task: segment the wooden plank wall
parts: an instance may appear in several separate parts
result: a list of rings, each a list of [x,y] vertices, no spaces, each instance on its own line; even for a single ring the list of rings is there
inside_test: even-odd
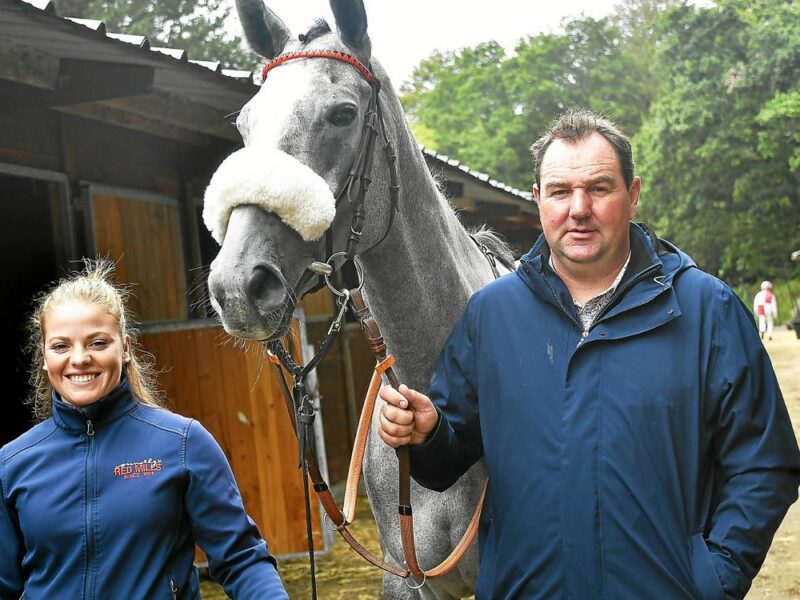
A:
[[[119,281],[133,285],[130,307],[139,321],[186,319],[188,315],[185,276],[180,240],[179,219],[177,205],[104,195],[93,195],[92,202],[96,247],[99,255],[109,255],[117,264],[117,276]]]
[[[169,407],[177,413],[197,419],[210,431],[225,453],[231,465],[248,511],[276,555],[303,553],[307,548],[301,472],[297,468],[297,445],[276,377],[258,344],[247,345],[244,350],[235,346],[219,326],[198,329],[145,334],[142,338],[144,348],[153,354],[160,372],[159,381],[167,396]],[[316,498],[312,491],[312,513],[315,548],[320,549],[324,547]]]

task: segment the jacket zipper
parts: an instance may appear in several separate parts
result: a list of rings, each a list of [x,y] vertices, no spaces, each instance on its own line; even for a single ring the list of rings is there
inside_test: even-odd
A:
[[[169,582],[173,600],[177,600],[177,594],[179,590],[173,579],[170,579]]]
[[[577,321],[567,310],[561,302],[557,294],[548,279],[545,273],[542,277],[550,290],[552,295],[558,305],[562,311],[568,318],[576,327],[581,334],[581,339],[578,343],[579,346],[586,336],[586,332],[584,332],[581,326]]]
[[[94,500],[93,496],[94,482],[94,456],[96,443],[94,441],[95,430],[93,422],[87,419],[86,426],[86,432],[88,448],[85,469],[86,502],[85,513],[85,524],[86,546],[84,592],[84,598],[91,600],[94,596],[94,594],[91,583],[93,576],[91,569],[92,557],[94,553],[94,532],[92,524],[92,507]]]
[[[609,300],[593,321],[589,329],[595,326],[609,310],[613,307],[613,303],[628,289],[647,277],[652,272],[658,270],[658,265],[652,265],[627,282],[613,293]],[[632,306],[629,310],[637,308],[653,299],[651,298],[639,304]],[[662,286],[662,290],[656,296],[660,295],[667,286]]]
[[[641,272],[636,276],[617,289],[601,312],[596,317],[588,329],[584,330],[582,326],[574,319],[561,302],[557,294],[546,276],[543,277],[559,307],[562,311],[576,327],[580,333],[580,338],[575,348],[580,347],[587,337],[590,331],[595,325],[610,308],[613,302],[617,300],[626,290],[645,278],[652,272],[658,269],[658,265],[652,265]]]

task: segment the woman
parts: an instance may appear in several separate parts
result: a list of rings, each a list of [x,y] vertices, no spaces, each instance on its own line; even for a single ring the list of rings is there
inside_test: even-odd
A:
[[[17,600],[24,591],[26,600],[57,598],[170,599],[200,599],[198,573],[193,564],[195,542],[208,554],[211,575],[236,599],[287,598],[274,562],[256,527],[245,512],[234,478],[221,449],[200,423],[162,409],[150,365],[140,360],[126,313],[124,293],[108,282],[114,268],[107,261],[88,262],[85,271],[62,280],[52,291],[38,299],[31,323],[33,410],[40,423],[0,450],[0,598]]]

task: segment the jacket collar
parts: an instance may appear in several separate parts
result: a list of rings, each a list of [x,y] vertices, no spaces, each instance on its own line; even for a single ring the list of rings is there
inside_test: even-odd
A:
[[[629,227],[631,244],[631,259],[627,270],[618,287],[624,297],[637,304],[644,302],[649,297],[658,293],[671,285],[673,277],[677,272],[694,265],[692,260],[675,247],[661,239],[645,224],[631,223]],[[535,293],[545,300],[561,305],[563,309],[576,318],[571,295],[566,287],[549,266],[550,249],[542,233],[532,248],[521,260],[517,273]],[[635,285],[637,296],[644,295],[643,297],[632,298],[629,287],[632,282],[640,280],[646,272],[646,285]]]
[[[630,222],[629,227],[631,246],[631,261],[627,272],[636,274],[647,266],[673,249],[669,244],[658,238],[654,231],[647,224]],[[538,272],[542,272],[542,268],[549,263],[551,251],[544,235],[541,234],[530,251],[521,258],[522,263],[530,262]]]
[[[52,394],[52,415],[57,426],[69,432],[78,434],[87,431],[87,421],[92,421],[95,426],[104,423],[112,421],[134,409],[139,401],[131,394],[127,378],[123,377],[119,384],[109,394],[97,401],[87,406],[80,408],[75,407],[61,399],[60,395],[54,390]]]

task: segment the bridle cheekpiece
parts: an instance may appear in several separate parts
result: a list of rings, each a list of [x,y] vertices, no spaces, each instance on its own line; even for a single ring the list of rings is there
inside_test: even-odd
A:
[[[375,139],[380,134],[383,139],[383,149],[389,170],[390,214],[389,222],[385,231],[378,243],[382,242],[388,233],[398,208],[399,186],[395,153],[384,124],[379,100],[380,82],[369,67],[351,55],[341,51],[331,50],[304,50],[279,55],[266,64],[262,71],[262,81],[265,81],[270,71],[292,60],[299,59],[324,58],[344,62],[357,69],[371,88],[371,97],[364,116],[364,123],[361,139],[355,153],[354,159],[345,181],[334,197],[336,208],[345,198],[351,207],[352,219],[344,252],[334,252],[330,230],[325,235],[325,248],[328,259],[314,262],[315,266],[325,263],[332,257],[342,255],[348,261],[353,259],[360,240],[365,214],[364,201],[370,183]],[[303,288],[309,279],[322,274],[314,269],[308,269],[297,286]],[[323,277],[319,277],[319,283],[302,295],[312,293],[324,285]]]

